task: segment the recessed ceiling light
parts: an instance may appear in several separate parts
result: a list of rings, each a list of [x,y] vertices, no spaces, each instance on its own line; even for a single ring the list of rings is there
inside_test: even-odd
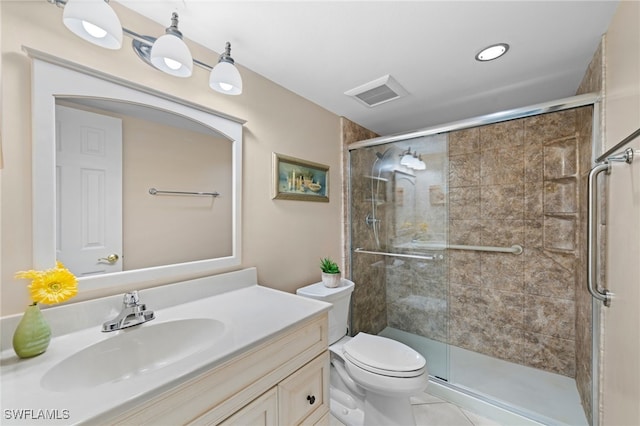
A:
[[[486,61],[490,61],[498,58],[506,53],[509,49],[509,45],[505,43],[499,43],[487,47],[482,50],[477,54],[476,53],[475,59],[482,62]]]

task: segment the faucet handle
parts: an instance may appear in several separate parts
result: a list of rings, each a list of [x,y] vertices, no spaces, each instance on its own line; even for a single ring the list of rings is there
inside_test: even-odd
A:
[[[125,293],[123,300],[123,305],[127,307],[131,307],[136,306],[139,304],[139,297],[138,293],[135,289],[134,291]]]

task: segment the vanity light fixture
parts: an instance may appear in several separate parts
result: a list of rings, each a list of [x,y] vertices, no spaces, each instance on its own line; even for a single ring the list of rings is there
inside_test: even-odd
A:
[[[422,160],[421,155],[419,155],[416,157],[416,161],[412,167],[415,170],[426,170],[426,163]]]
[[[477,61],[484,62],[493,60],[498,58],[504,55],[509,49],[509,45],[505,43],[499,43],[487,47],[481,50],[480,52],[476,54],[475,58]]]
[[[413,164],[414,160],[414,156],[411,154],[410,147],[405,153],[401,154],[402,159],[401,157],[400,163],[401,165],[409,167]]]
[[[225,46],[225,52],[220,57],[217,65],[212,70],[210,74],[209,84],[212,89],[224,94],[236,95],[242,93],[242,79],[237,69],[234,64],[234,61],[230,55],[231,51],[231,47],[228,41]]]
[[[120,49],[122,45],[123,31],[118,17],[108,3],[108,0],[66,0],[66,4],[64,4],[63,22],[66,27],[75,34],[87,41],[105,48],[115,50]],[[60,6],[60,2],[53,0],[47,0]]]
[[[178,16],[176,12],[172,14],[171,26],[166,29],[165,34],[158,38],[139,34],[122,26],[117,16],[106,0],[45,0],[48,2],[64,9],[63,16],[64,23],[73,33],[90,42],[109,49],[119,49],[122,44],[122,34],[132,38],[132,47],[140,59],[157,69],[174,76],[185,77],[191,76],[194,64],[210,72],[209,84],[212,89],[224,94],[233,95],[240,95],[243,89],[242,78],[230,55],[231,46],[227,41],[224,53],[220,55],[218,64],[214,67],[193,58],[188,48],[182,39],[182,35],[178,28]]]
[[[410,148],[406,151],[399,155],[401,156],[400,164],[408,168],[416,170],[426,170],[426,165],[422,159],[421,156],[417,154],[417,150],[411,153]]]
[[[155,40],[150,52],[150,61],[156,68],[168,74],[180,77],[189,77],[192,75],[193,63],[193,59],[189,49],[182,39],[182,34],[178,29],[178,14],[174,12],[171,19],[171,25],[166,29],[165,34]]]

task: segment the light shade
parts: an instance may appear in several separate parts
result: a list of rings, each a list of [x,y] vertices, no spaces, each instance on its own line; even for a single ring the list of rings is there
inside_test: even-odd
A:
[[[164,35],[160,37],[154,42],[149,55],[151,64],[158,69],[168,74],[179,77],[191,77],[193,66],[193,59],[189,49],[182,39],[182,34],[178,29],[178,13],[172,13],[171,24],[165,31]]]
[[[241,76],[235,65],[223,59],[222,61],[217,64],[211,71],[209,81],[209,85],[212,89],[221,93],[232,95],[238,95],[242,93],[243,85]]]
[[[421,159],[421,155],[419,156],[418,156],[415,163],[412,167],[415,170],[426,170],[426,163]]]
[[[400,164],[404,166],[410,167],[414,162],[414,158],[409,149],[402,157],[400,161]]]
[[[188,48],[182,39],[173,34],[167,33],[156,40],[151,48],[150,59],[153,65],[160,70],[169,74],[180,77],[191,77],[193,66],[193,61],[192,56]]]
[[[121,48],[122,44],[123,33],[121,24],[116,14],[110,6],[103,0],[68,0],[64,8],[63,15],[63,23],[72,32],[85,40],[102,47],[115,50]]]

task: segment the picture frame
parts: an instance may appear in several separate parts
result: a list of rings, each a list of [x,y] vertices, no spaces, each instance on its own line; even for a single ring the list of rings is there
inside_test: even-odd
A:
[[[273,176],[272,199],[295,200],[302,201],[325,202],[329,202],[329,166],[322,164],[296,158],[273,152],[272,155],[272,172]]]

